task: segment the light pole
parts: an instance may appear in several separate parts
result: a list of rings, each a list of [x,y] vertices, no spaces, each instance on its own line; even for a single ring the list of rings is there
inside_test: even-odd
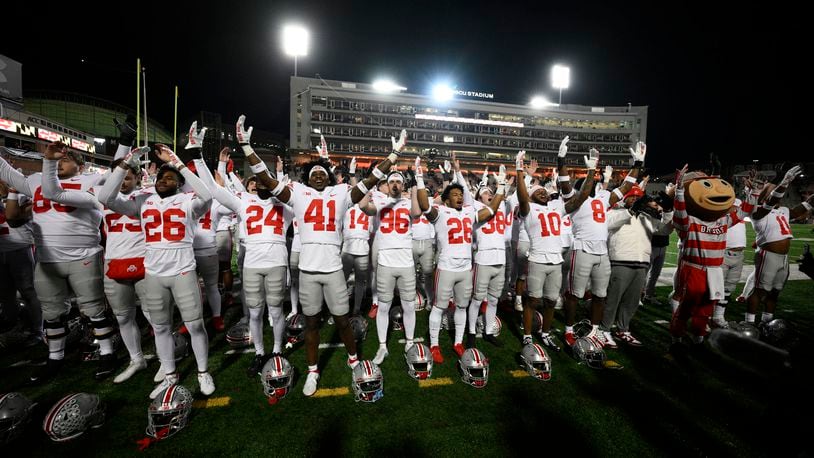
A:
[[[283,49],[286,54],[294,57],[294,76],[297,76],[297,69],[298,57],[307,55],[309,40],[309,33],[303,26],[290,24],[285,26],[284,26],[282,35],[283,43]]]
[[[559,64],[553,66],[551,74],[552,83],[552,87],[559,90],[559,104],[562,104],[562,89],[568,89],[570,81],[570,68]]]

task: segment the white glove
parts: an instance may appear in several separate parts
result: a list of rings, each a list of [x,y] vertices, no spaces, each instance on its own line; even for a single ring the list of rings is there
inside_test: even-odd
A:
[[[786,187],[798,176],[802,173],[802,168],[798,165],[793,167],[787,171],[784,177],[779,186]]]
[[[604,170],[603,175],[603,182],[608,184],[610,180],[613,173],[613,168],[609,165],[607,165]]]
[[[239,144],[242,145],[246,144],[250,144],[250,138],[252,133],[253,127],[249,127],[249,129],[245,131],[244,125],[246,116],[241,114],[236,124],[236,136]]]
[[[318,153],[320,158],[324,159],[328,159],[329,157],[327,145],[323,135],[320,135],[320,144],[316,149]]]
[[[352,157],[351,161],[350,162],[348,170],[350,175],[354,175],[356,171],[356,157]]]
[[[498,186],[505,186],[506,182],[506,170],[504,166],[501,166],[498,173],[494,175]]]
[[[423,171],[421,165],[421,159],[420,157],[416,157],[414,167],[415,172],[414,173],[415,177],[423,177]]]
[[[122,162],[130,167],[138,170],[141,166],[141,157],[149,153],[150,148],[146,146],[142,147],[132,148],[130,152],[124,157]]]
[[[480,184],[482,186],[486,186],[488,183],[488,165],[486,169],[485,169],[481,179]]]
[[[646,150],[646,144],[640,141],[636,143],[635,149],[630,147],[629,149],[634,161],[644,162],[645,158]]]
[[[188,137],[188,142],[184,149],[191,149],[202,148],[204,138],[207,128],[205,127],[198,131],[197,128],[197,121],[194,121],[190,127]]]
[[[562,158],[566,156],[568,149],[567,144],[570,139],[567,135],[561,142],[560,147],[559,145],[558,157]]]
[[[445,173],[451,173],[452,169],[452,168],[451,164],[449,160],[445,160],[444,163],[444,167],[442,171]]]
[[[590,158],[587,156],[583,156],[585,164],[587,169],[591,170],[595,170],[599,159],[599,151],[594,148],[590,148],[589,153]]]
[[[283,161],[282,159],[278,157],[276,161],[276,177],[279,181],[281,176],[283,176],[284,167],[283,166]]]
[[[551,179],[554,183],[558,183],[558,181],[559,175],[557,170],[556,167],[553,171]]]
[[[391,135],[392,148],[393,152],[400,153],[406,145],[407,141],[407,134],[406,129],[402,129],[398,141],[393,137]]]
[[[517,171],[521,171],[525,170],[523,168],[524,164],[523,163],[526,152],[524,150],[520,150],[517,154],[516,159],[516,169]]]
[[[558,192],[557,177],[557,173],[555,172],[550,181],[549,181],[544,185],[544,189],[546,190],[549,195],[554,194]]]

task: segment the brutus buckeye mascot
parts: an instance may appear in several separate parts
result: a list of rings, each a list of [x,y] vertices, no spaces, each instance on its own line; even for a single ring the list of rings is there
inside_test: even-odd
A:
[[[685,332],[689,321],[694,343],[701,343],[707,332],[707,325],[716,303],[724,297],[724,279],[721,267],[725,251],[727,230],[748,215],[749,204],[743,204],[741,208],[733,207],[735,199],[734,189],[726,180],[698,171],[687,173],[687,164],[677,173],[675,199],[674,226],[678,230],[682,245],[678,265],[677,298],[680,304],[673,314],[670,330],[673,340],[670,353],[680,353],[687,348],[679,343]]]

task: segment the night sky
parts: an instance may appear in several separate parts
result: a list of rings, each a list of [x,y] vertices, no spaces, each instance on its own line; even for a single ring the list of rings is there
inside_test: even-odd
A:
[[[220,112],[228,122],[245,112],[251,125],[288,136],[288,78],[293,72],[293,60],[282,53],[279,34],[283,23],[295,19],[311,30],[310,54],[299,61],[299,75],[365,82],[386,74],[413,92],[426,94],[434,81],[444,76],[461,88],[494,93],[496,102],[527,103],[533,94],[542,93],[556,101],[557,93],[550,88],[549,71],[554,62],[571,66],[571,88],[563,93],[563,102],[590,105],[649,105],[648,166],[663,172],[675,168],[685,157],[696,167],[704,166],[709,152],[714,151],[726,161],[749,162],[753,159],[798,158],[805,154],[800,143],[784,139],[783,122],[791,129],[796,121],[782,104],[791,103],[798,71],[783,70],[780,47],[795,41],[794,12],[759,11],[742,3],[734,7],[714,6],[710,3],[651,2],[643,5],[632,2],[424,2],[261,2],[233,1],[208,4],[201,2],[136,9],[116,2],[96,12],[73,5],[47,8],[32,6],[6,17],[24,17],[29,33],[11,35],[12,49],[4,45],[0,52],[23,63],[24,90],[52,89],[84,93],[131,106],[135,105],[135,59],[139,56],[147,69],[149,114],[171,129],[174,84],[180,85],[180,120],[200,110]]]

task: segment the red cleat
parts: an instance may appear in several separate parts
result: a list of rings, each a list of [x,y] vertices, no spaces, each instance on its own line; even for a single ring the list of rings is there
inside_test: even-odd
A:
[[[430,348],[431,354],[432,354],[434,363],[438,364],[442,364],[444,361],[444,359],[441,353],[440,347],[438,346],[433,346]]]
[[[378,305],[377,303],[373,303],[369,312],[368,313],[368,317],[372,319],[374,319],[377,317]]]
[[[462,357],[465,350],[463,344],[461,343],[456,343],[453,348],[454,348],[455,353],[457,354],[459,358]]]
[[[187,327],[184,325],[186,324],[182,324],[180,328],[179,328],[177,332],[180,334],[185,334],[185,335],[189,333]]]
[[[224,321],[222,316],[212,317],[212,323],[214,328],[216,332],[223,332],[225,328]]]

